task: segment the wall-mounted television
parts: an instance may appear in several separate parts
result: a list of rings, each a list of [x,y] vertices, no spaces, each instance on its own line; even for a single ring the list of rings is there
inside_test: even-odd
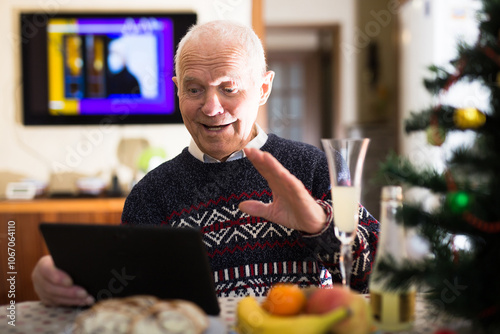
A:
[[[23,93],[23,125],[57,125],[108,124],[155,124],[182,123],[174,84],[171,79],[174,74],[174,54],[178,43],[189,27],[196,23],[196,13],[125,13],[116,14],[94,13],[20,13]]]

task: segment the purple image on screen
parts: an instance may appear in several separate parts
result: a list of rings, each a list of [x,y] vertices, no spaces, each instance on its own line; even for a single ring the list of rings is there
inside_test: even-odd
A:
[[[126,94],[112,94],[104,98],[84,98],[80,100],[80,115],[95,115],[154,114],[158,115],[165,114],[173,114],[175,110],[175,86],[171,79],[173,72],[173,24],[171,20],[166,18],[145,18],[81,18],[77,20],[78,33],[83,35],[88,34],[103,34],[120,41],[115,44],[121,45],[120,50],[124,52],[136,52],[132,55],[128,54],[130,72],[136,77],[141,88],[140,93],[136,95]],[[141,51],[145,58],[140,58]],[[150,50],[150,53],[143,50]]]

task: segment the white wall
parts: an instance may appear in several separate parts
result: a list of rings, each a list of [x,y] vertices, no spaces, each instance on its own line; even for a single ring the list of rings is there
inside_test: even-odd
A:
[[[21,174],[46,182],[52,173],[66,169],[71,172],[87,175],[97,174],[107,181],[113,168],[117,167],[123,182],[128,182],[131,177],[131,171],[127,168],[119,167],[116,152],[119,139],[141,137],[146,138],[152,145],[163,147],[167,152],[169,158],[175,157],[189,142],[189,135],[183,125],[113,126],[109,128],[94,126],[60,126],[26,127],[21,124],[21,90],[20,55],[18,14],[22,11],[32,11],[41,13],[67,11],[108,11],[113,12],[128,11],[196,11],[200,22],[218,19],[234,19],[251,26],[251,0],[140,0],[0,0],[0,29],[3,33],[0,39],[2,47],[0,55],[0,170]]]
[[[355,35],[355,18],[356,1],[336,0],[266,0],[264,7],[264,17],[266,25],[278,26],[282,25],[287,26],[294,25],[298,26],[305,25],[332,25],[337,24],[341,25],[341,34],[342,52],[340,62],[340,67],[341,71],[340,78],[342,85],[340,88],[340,105],[342,129],[355,121],[357,110],[355,85],[356,71],[356,55],[351,52],[352,46],[356,46]]]
[[[423,78],[428,77],[429,73],[427,67],[433,63],[435,46],[434,43],[435,15],[432,15],[432,8],[427,9],[424,7],[432,4],[425,4],[424,1],[416,0],[418,1],[408,3],[402,7],[400,11],[401,33],[401,66],[400,77],[401,87],[400,91],[401,97],[401,122],[400,129],[404,128],[404,122],[409,116],[411,111],[418,111],[429,106],[431,102],[431,97],[425,89],[423,85]],[[402,145],[401,148],[402,153],[412,155],[413,161],[423,158],[425,154],[422,150],[418,149],[419,142],[426,139],[420,134],[418,140],[408,140],[403,130],[401,130]],[[414,157],[415,154],[422,154],[422,157]]]

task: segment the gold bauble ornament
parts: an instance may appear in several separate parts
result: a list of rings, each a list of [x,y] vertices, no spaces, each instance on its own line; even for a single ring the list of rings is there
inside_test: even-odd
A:
[[[454,122],[457,127],[461,129],[476,129],[482,126],[486,121],[486,115],[475,108],[460,108],[455,110],[454,117]]]

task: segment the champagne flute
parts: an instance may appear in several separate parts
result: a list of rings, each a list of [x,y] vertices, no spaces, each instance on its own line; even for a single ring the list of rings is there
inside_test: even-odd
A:
[[[363,166],[370,139],[366,138],[359,139],[322,139],[322,144],[326,154],[329,168],[333,206],[334,222],[334,228],[335,234],[341,243],[340,250],[340,269],[342,277],[342,283],[344,287],[349,287],[352,267],[352,244],[356,235],[359,216],[359,206],[361,191]]]

